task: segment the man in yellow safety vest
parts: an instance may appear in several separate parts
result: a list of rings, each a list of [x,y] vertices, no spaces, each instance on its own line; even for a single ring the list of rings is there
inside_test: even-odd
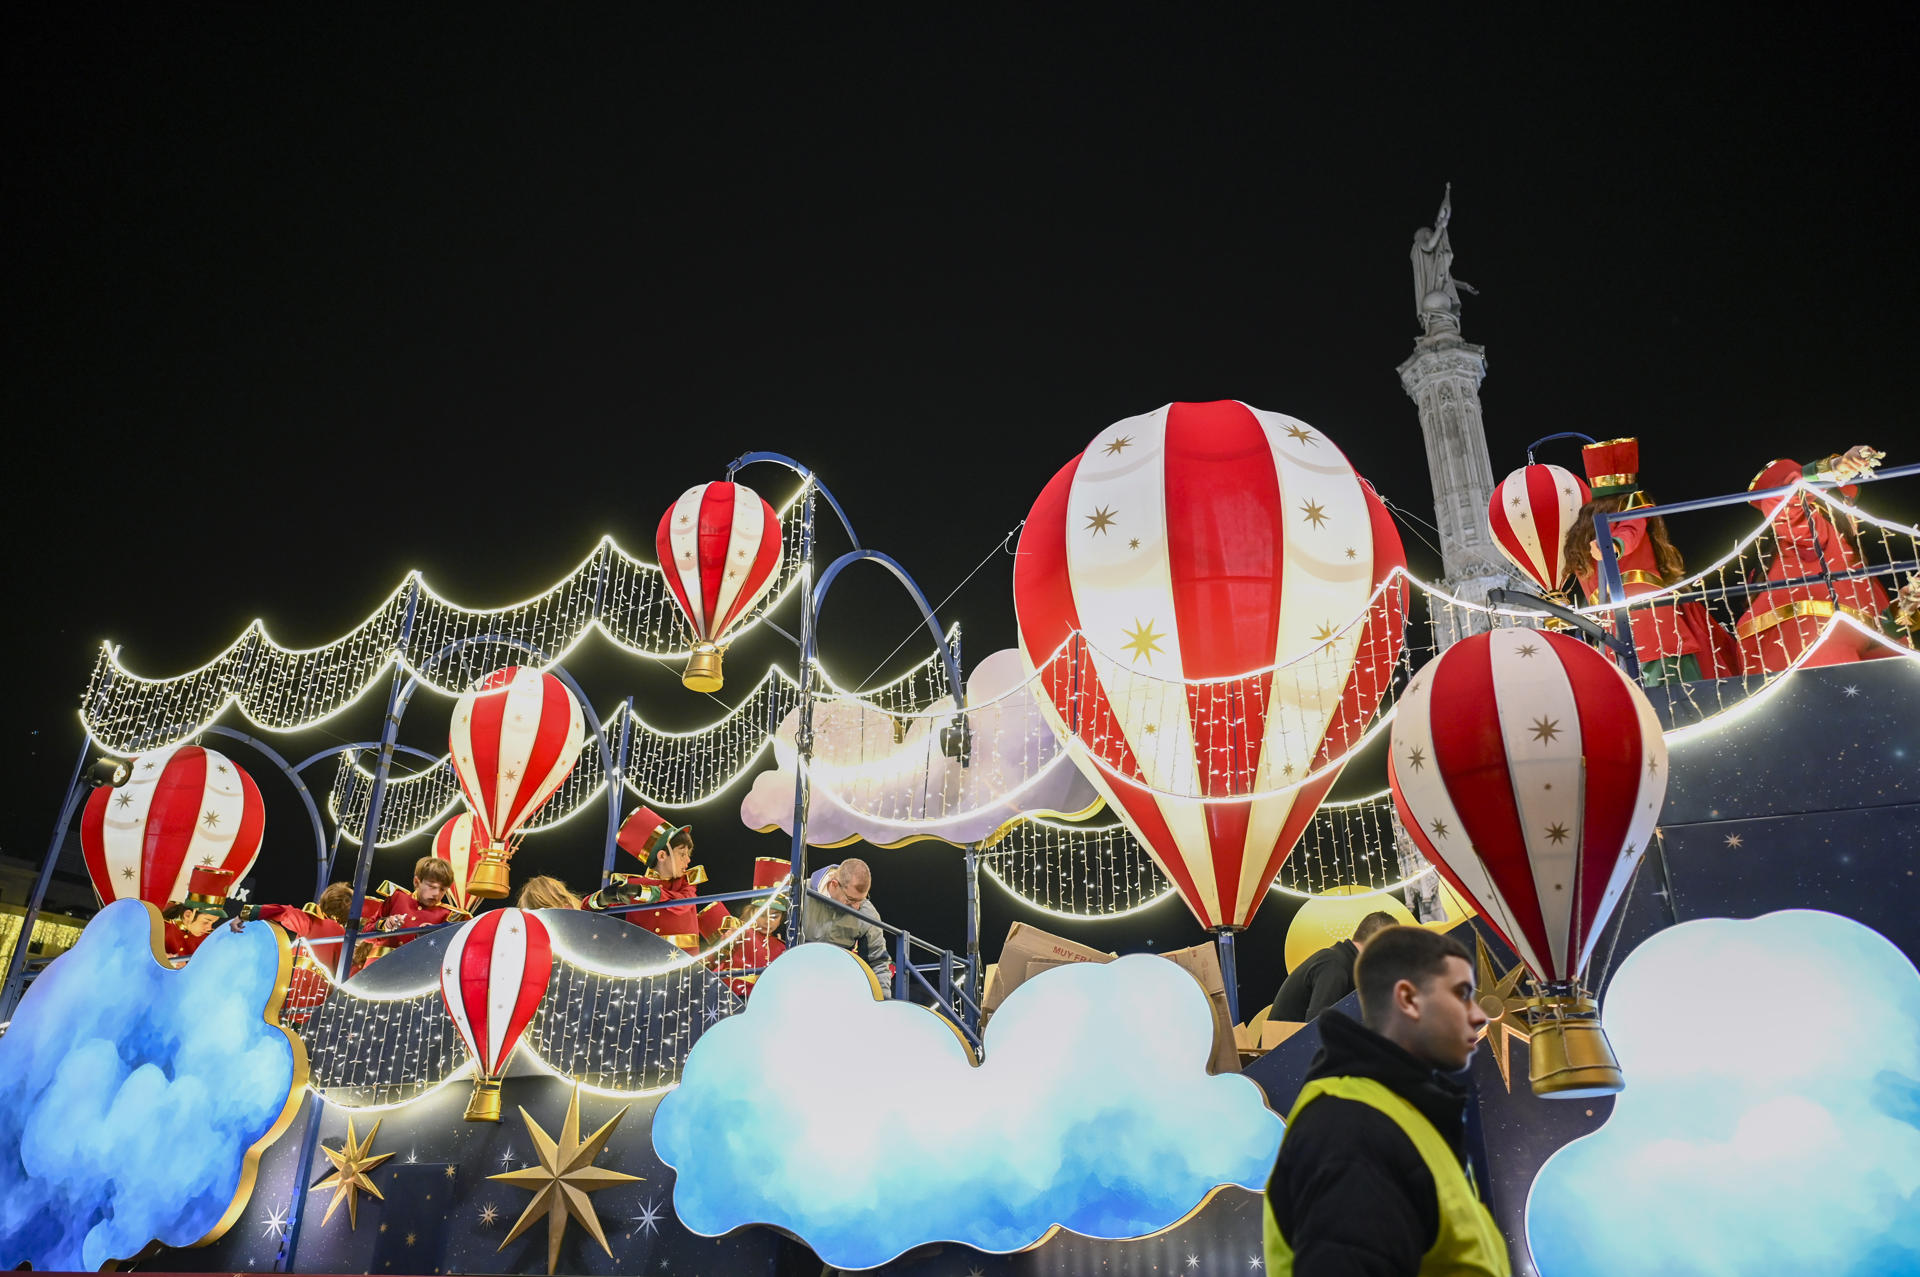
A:
[[[1354,971],[1364,1024],[1330,1010],[1316,1020],[1324,1044],[1291,1111],[1266,1198],[1264,1241],[1267,1272],[1280,1277],[1511,1277],[1505,1241],[1474,1187],[1465,1142],[1467,1092],[1451,1076],[1467,1067],[1488,1017],[1475,1000],[1475,971],[1467,950],[1449,936],[1416,927],[1394,926],[1372,935]]]

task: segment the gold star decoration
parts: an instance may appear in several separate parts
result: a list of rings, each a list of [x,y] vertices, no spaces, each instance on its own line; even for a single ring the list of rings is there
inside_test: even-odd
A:
[[[575,1087],[558,1142],[547,1135],[522,1106],[520,1111],[540,1164],[520,1170],[491,1175],[489,1179],[529,1187],[535,1194],[500,1246],[502,1250],[543,1215],[548,1223],[548,1275],[554,1274],[568,1220],[576,1218],[611,1257],[612,1253],[588,1194],[642,1178],[592,1165],[631,1106],[625,1106],[608,1122],[582,1142],[579,1137],[579,1090]]]
[[[1525,972],[1524,965],[1518,964],[1504,975],[1496,976],[1492,958],[1483,938],[1476,930],[1476,1000],[1490,1019],[1482,1033],[1494,1052],[1493,1057],[1507,1090],[1512,1092],[1509,1050],[1512,1041],[1530,1042],[1530,1033],[1525,1018],[1526,999],[1517,995],[1517,987]]]
[[[1310,500],[1303,502],[1301,513],[1316,529],[1326,522],[1327,518],[1324,511],[1324,507]]]
[[[1298,423],[1285,427],[1284,433],[1297,441],[1310,445],[1317,445],[1317,441],[1310,431],[1306,429]]]
[[[1530,643],[1526,643],[1516,649],[1516,654],[1522,658],[1532,658],[1537,652],[1537,645]]]
[[[1119,436],[1108,444],[1103,450],[1106,455],[1118,455],[1132,443],[1131,436]]]
[[[1345,549],[1344,554],[1347,559],[1355,559],[1357,556],[1357,551],[1351,547]]]
[[[1087,530],[1095,534],[1103,534],[1116,520],[1115,513],[1108,507],[1097,507],[1093,514],[1084,517],[1088,519]]]
[[[1542,743],[1550,743],[1554,741],[1560,729],[1556,720],[1552,720],[1542,716],[1534,721],[1531,726],[1534,741]]]
[[[373,1182],[370,1172],[396,1154],[369,1155],[381,1124],[377,1119],[364,1141],[357,1140],[353,1120],[349,1116],[344,1145],[338,1149],[322,1146],[322,1150],[334,1167],[333,1173],[312,1186],[309,1192],[330,1188],[335,1191],[321,1223],[324,1227],[344,1200],[348,1210],[350,1230],[357,1227],[357,1205],[359,1192],[365,1191],[382,1200],[383,1196]]]
[[[1556,822],[1550,825],[1545,831],[1545,835],[1553,844],[1557,846],[1564,842],[1570,835],[1569,827],[1563,823]]]
[[[1743,843],[1743,836],[1738,834],[1727,835],[1724,841],[1724,845],[1728,848],[1735,849],[1742,847]]]
[[[1407,762],[1416,772],[1423,770],[1426,761],[1424,751],[1416,746],[1409,750]]]
[[[116,796],[115,802],[118,807],[125,808],[132,805],[133,797],[131,794],[122,793]]]
[[[1124,650],[1133,651],[1136,662],[1144,656],[1150,666],[1152,654],[1165,654],[1159,646],[1159,640],[1167,636],[1155,632],[1151,619],[1143,623],[1137,619],[1134,629],[1122,631],[1129,641],[1123,645]]]
[[[1139,538],[1133,538],[1129,540],[1128,547],[1131,550],[1138,550],[1141,543]]]
[[[1441,818],[1435,818],[1431,823],[1432,832],[1438,837],[1443,839],[1449,836],[1449,828]]]
[[[1328,619],[1313,635],[1313,640],[1318,643],[1324,643],[1330,641],[1335,635],[1335,625]]]
[[[1647,770],[1650,775],[1657,773],[1658,764],[1656,758],[1649,757],[1647,764]]]
[[[123,879],[131,881],[136,877],[135,870],[131,867],[125,867],[121,870]]]
[[[206,829],[214,829],[219,825],[221,817],[217,811],[209,810],[202,815],[201,822]]]

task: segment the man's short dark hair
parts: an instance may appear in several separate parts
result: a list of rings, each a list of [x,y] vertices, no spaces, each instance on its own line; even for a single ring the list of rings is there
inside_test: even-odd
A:
[[[1381,930],[1399,924],[1398,920],[1392,915],[1383,911],[1375,911],[1362,919],[1356,927],[1352,937],[1356,942],[1365,943]]]
[[[1452,936],[1417,926],[1395,925],[1378,930],[1368,941],[1355,966],[1355,980],[1364,1020],[1372,1027],[1390,1004],[1394,986],[1403,979],[1412,981],[1416,986],[1445,971],[1447,959],[1457,957],[1471,964],[1473,959],[1465,947]]]

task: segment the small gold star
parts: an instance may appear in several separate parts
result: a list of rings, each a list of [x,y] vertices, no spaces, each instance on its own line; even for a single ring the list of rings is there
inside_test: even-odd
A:
[[[1410,748],[1408,756],[1408,764],[1417,772],[1423,770],[1426,761],[1424,751],[1418,747]]]
[[[131,867],[126,867],[121,870],[123,879],[130,881],[135,878],[135,870]]]
[[[1128,547],[1131,550],[1138,550],[1141,543],[1139,538],[1133,538],[1129,540]]]
[[[1324,512],[1324,507],[1319,504],[1309,500],[1302,503],[1302,515],[1316,528],[1326,522],[1327,517]]]
[[[1510,505],[1517,507],[1521,504],[1520,498],[1516,497],[1510,500]]]
[[[1347,559],[1355,559],[1357,555],[1356,549],[1349,547],[1344,550],[1344,554]]]
[[[1136,618],[1136,626],[1131,630],[1122,631],[1129,640],[1122,649],[1132,651],[1136,661],[1144,657],[1150,666],[1152,654],[1165,654],[1159,646],[1159,640],[1167,636],[1155,632],[1151,620],[1142,623]]]
[[[1435,818],[1431,823],[1432,832],[1438,837],[1443,839],[1449,836],[1449,829],[1442,819]]]
[[[1284,433],[1298,441],[1310,445],[1317,445],[1317,440],[1313,436],[1310,431],[1302,427],[1298,422],[1285,428]]]
[[[446,1178],[451,1179],[455,1177],[456,1173],[456,1167],[450,1164],[445,1167],[444,1174]]]
[[[518,778],[518,774],[517,769],[508,768],[503,774],[505,779],[514,780]]]
[[[417,1234],[410,1232],[406,1234],[404,1241],[406,1246],[411,1247],[415,1245],[417,1240]]]
[[[1648,759],[1647,768],[1649,774],[1655,774],[1657,771],[1657,759],[1651,757]]]
[[[208,829],[213,829],[218,827],[221,818],[219,813],[209,809],[202,815],[201,824]]]
[[[1560,729],[1556,720],[1551,720],[1543,716],[1533,721],[1531,727],[1534,741],[1544,743],[1551,743],[1556,737]]]
[[[559,1140],[552,1139],[522,1107],[520,1111],[536,1150],[540,1165],[487,1177],[533,1189],[533,1197],[502,1243],[502,1249],[543,1216],[548,1224],[548,1274],[554,1274],[567,1222],[577,1219],[611,1257],[612,1253],[588,1194],[642,1178],[592,1165],[629,1109],[624,1106],[611,1120],[582,1142],[579,1136],[579,1089],[574,1088]]]
[[[1103,450],[1106,455],[1118,455],[1132,443],[1131,436],[1119,436],[1108,444]]]
[[[1567,825],[1556,822],[1548,827],[1544,835],[1556,846],[1564,842],[1570,835],[1570,831]]]
[[[364,1141],[357,1140],[353,1120],[349,1116],[345,1141],[339,1150],[322,1145],[322,1150],[334,1167],[333,1173],[312,1186],[309,1191],[332,1188],[334,1193],[322,1221],[324,1227],[344,1200],[348,1208],[350,1230],[357,1227],[357,1204],[359,1192],[364,1191],[383,1201],[384,1197],[368,1174],[395,1154],[370,1155],[370,1150],[382,1123],[377,1119]]]
[[[1095,534],[1102,534],[1117,520],[1113,511],[1108,507],[1097,507],[1095,512],[1088,516],[1087,530]]]
[[[1526,643],[1516,649],[1516,654],[1522,658],[1530,658],[1537,653],[1537,645],[1530,643]]]
[[[1737,849],[1743,846],[1743,836],[1739,834],[1733,834],[1727,836],[1724,841],[1724,845],[1731,849]]]
[[[214,856],[210,853],[201,855],[199,863],[203,866],[208,866],[214,864]]]
[[[131,806],[133,801],[132,794],[122,793],[115,797],[116,806],[123,808]]]
[[[1158,728],[1157,723],[1149,722],[1143,725],[1146,734],[1157,734]]]

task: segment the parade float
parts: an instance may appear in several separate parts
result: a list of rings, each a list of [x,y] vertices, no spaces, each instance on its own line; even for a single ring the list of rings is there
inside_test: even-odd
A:
[[[507,608],[466,608],[411,575],[357,627],[326,646],[285,648],[257,624],[196,671],[152,679],[105,646],[80,704],[84,738],[39,884],[76,823],[102,907],[69,951],[48,963],[12,948],[0,1017],[0,1262],[70,1270],[765,1273],[833,1268],[907,1274],[1249,1271],[1260,1267],[1260,1194],[1318,1033],[1247,1014],[1235,943],[1287,896],[1308,952],[1377,908],[1470,938],[1490,1029],[1473,1065],[1472,1147],[1480,1185],[1523,1272],[1746,1271],[1789,1253],[1792,1271],[1901,1271],[1920,1255],[1910,1224],[1920,1193],[1920,926],[1913,918],[1920,670],[1909,591],[1920,531],[1871,512],[1870,490],[1920,472],[1777,471],[1785,483],[1665,505],[1592,506],[1624,481],[1622,441],[1584,442],[1585,478],[1543,463],[1482,487],[1477,560],[1432,583],[1409,571],[1394,514],[1364,478],[1365,447],[1286,414],[1227,402],[1173,404],[1108,425],[1036,491],[1012,571],[1018,646],[963,667],[959,644],[898,558],[862,545],[843,503],[802,463],[759,451],[663,506],[654,562],[605,540],[549,590]],[[848,911],[815,877],[834,846],[900,847],[886,872],[958,849],[955,948],[879,923],[880,953],[802,942],[805,916]],[[853,566],[892,574],[925,621],[926,659],[877,688],[838,683],[820,625],[836,581]],[[1444,288],[1421,294],[1427,337],[1401,372],[1428,422],[1477,429],[1476,368]],[[589,633],[635,662],[671,662],[726,711],[696,730],[655,726],[649,689],[590,697],[568,665]],[[1759,521],[1723,558],[1670,580],[1637,563],[1652,519],[1751,505]],[[234,908],[257,864],[267,816],[311,834],[311,908]],[[582,873],[543,855],[543,833],[578,818],[605,822],[587,908],[510,899],[536,875]],[[736,818],[787,853],[701,879],[673,857],[685,824]],[[1215,940],[1165,956],[1106,952],[1102,920],[1184,906]],[[1678,677],[1681,627],[1722,626],[1729,645],[1757,651],[1723,678]],[[978,930],[982,878],[1039,921],[993,956]],[[729,646],[762,626],[791,639],[792,662],[721,670]],[[322,722],[370,733],[295,761],[274,742]],[[1592,516],[1598,558],[1578,602],[1566,530]],[[299,806],[268,811],[240,759],[285,776]],[[402,722],[426,713],[444,753],[402,744]],[[407,888],[381,879],[425,854],[448,866]],[[776,505],[740,482],[792,476]]]

